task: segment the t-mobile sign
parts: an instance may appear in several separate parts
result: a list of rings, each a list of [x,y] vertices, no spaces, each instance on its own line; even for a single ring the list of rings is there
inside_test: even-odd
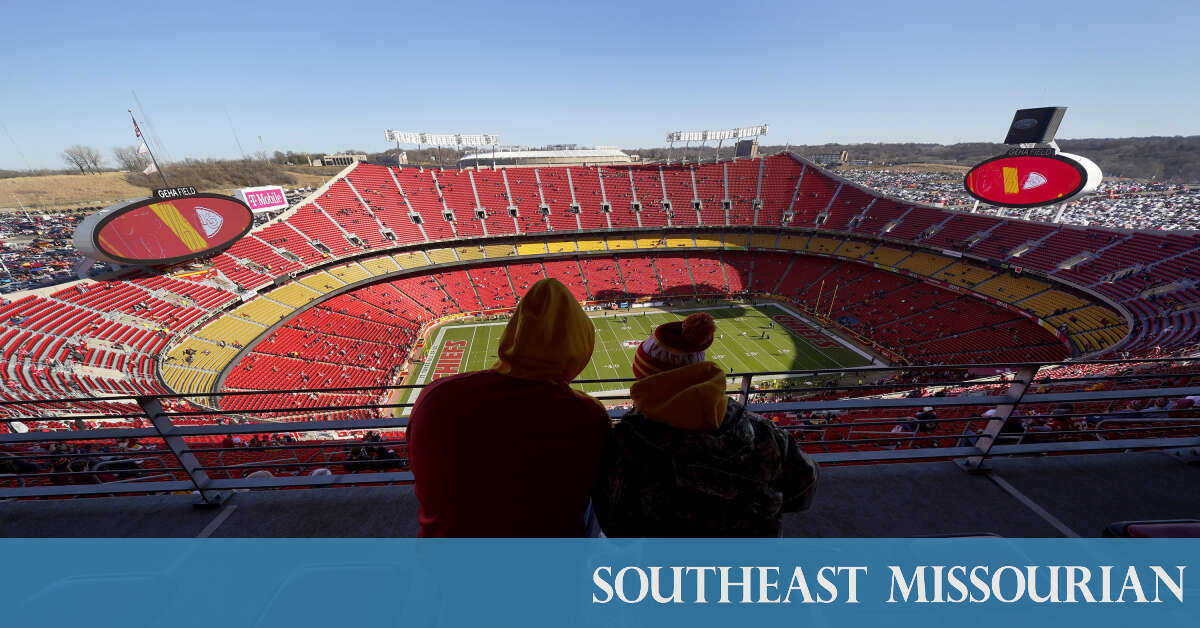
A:
[[[282,187],[278,186],[261,186],[263,187],[243,188],[235,191],[234,196],[242,200],[254,213],[274,211],[286,208],[288,204]]]

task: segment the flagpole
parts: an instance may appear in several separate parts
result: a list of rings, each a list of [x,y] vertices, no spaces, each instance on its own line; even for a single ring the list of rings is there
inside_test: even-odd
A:
[[[137,124],[131,109],[127,109],[130,115],[139,139],[146,144],[147,151],[150,155],[152,162],[162,181],[165,188],[170,186],[163,171],[160,167],[153,152],[149,147],[149,143],[145,137],[141,135],[140,129]]]

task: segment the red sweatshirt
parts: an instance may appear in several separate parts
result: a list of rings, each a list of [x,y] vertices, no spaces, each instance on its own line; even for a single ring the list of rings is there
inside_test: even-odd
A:
[[[422,537],[553,537],[580,536],[584,529],[584,516],[598,456],[611,422],[601,405],[561,384],[513,377],[488,370],[439,379],[424,389],[412,413],[408,429],[409,453],[419,501],[419,518]]]

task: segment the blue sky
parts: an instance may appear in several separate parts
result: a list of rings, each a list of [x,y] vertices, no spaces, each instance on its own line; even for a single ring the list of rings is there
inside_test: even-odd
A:
[[[59,154],[68,144],[92,145],[108,155],[112,147],[135,143],[125,109],[135,106],[135,89],[169,158],[238,157],[231,121],[245,151],[384,149],[384,128],[431,132],[498,133],[504,143],[532,145],[548,143],[615,144],[630,148],[663,145],[666,131],[771,124],[765,143],[999,141],[1016,107],[1069,105],[1059,138],[1199,134],[1200,2],[941,1],[720,2],[404,2],[159,2],[10,3],[0,23],[0,168],[63,167]]]

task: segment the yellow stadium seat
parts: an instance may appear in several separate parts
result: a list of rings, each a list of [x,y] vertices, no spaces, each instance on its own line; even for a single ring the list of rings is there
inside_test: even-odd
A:
[[[583,251],[602,251],[606,250],[605,242],[603,240],[587,239],[581,239],[577,241],[578,250]]]

